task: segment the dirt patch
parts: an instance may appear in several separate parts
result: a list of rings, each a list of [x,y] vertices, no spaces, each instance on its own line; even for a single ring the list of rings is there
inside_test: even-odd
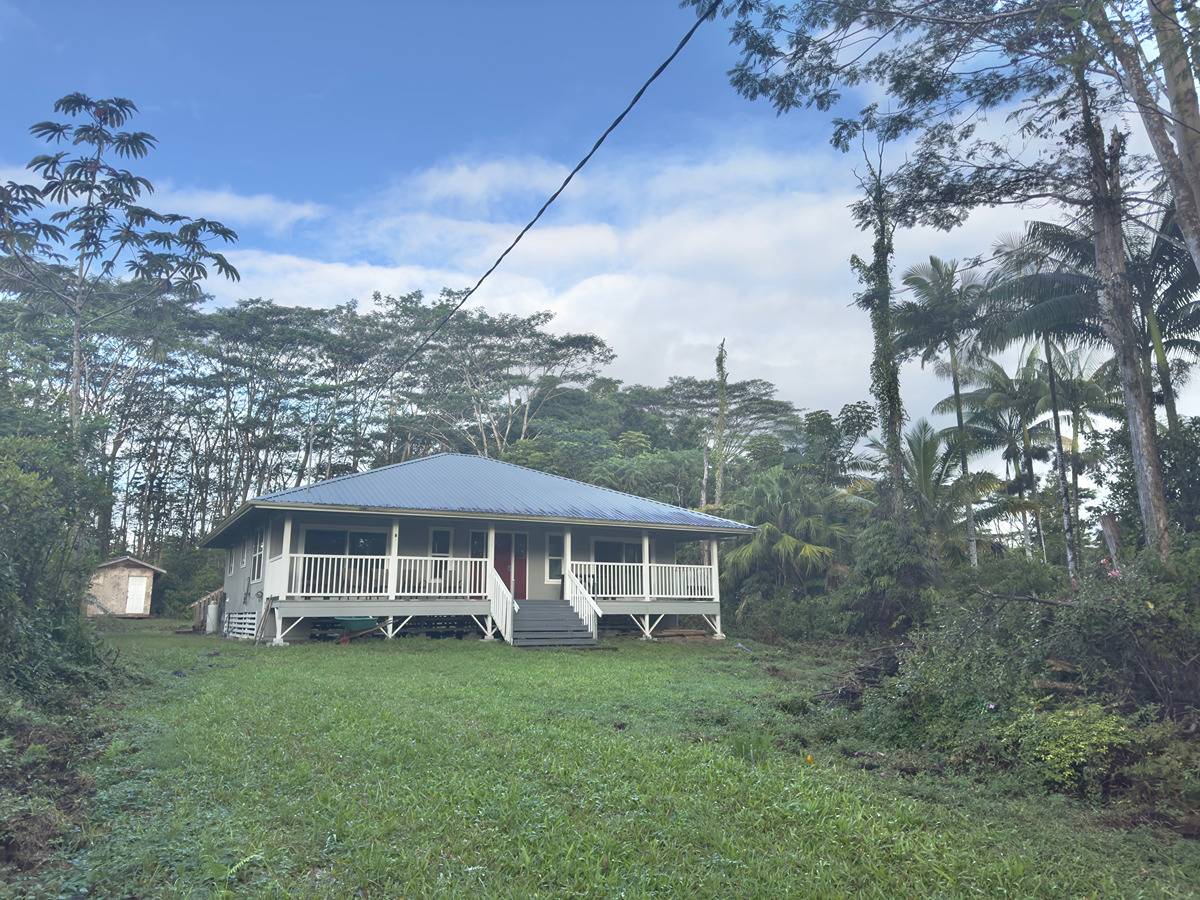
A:
[[[86,809],[86,801],[94,786],[92,779],[81,771],[82,765],[103,749],[107,732],[81,710],[73,710],[71,714],[52,724],[18,724],[8,732],[4,755],[0,759],[0,796],[6,809],[0,816],[0,866],[28,872],[37,868],[50,856],[58,837],[80,824]]]
[[[1169,830],[1182,837],[1195,840],[1200,838],[1200,814],[1176,816],[1153,807],[1143,807],[1137,809],[1127,810],[1102,817],[1100,822],[1108,827],[1123,830],[1127,830],[1147,826]]]

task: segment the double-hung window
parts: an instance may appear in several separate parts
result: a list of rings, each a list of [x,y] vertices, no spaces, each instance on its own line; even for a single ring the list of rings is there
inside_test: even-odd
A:
[[[562,580],[564,571],[564,535],[551,533],[546,535],[546,568],[545,579],[548,583]]]
[[[262,579],[263,573],[263,564],[265,544],[265,533],[263,528],[257,528],[253,536],[254,548],[251,572],[251,581],[258,581]]]

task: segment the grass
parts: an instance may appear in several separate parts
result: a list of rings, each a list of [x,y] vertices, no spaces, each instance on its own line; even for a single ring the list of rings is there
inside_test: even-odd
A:
[[[615,641],[608,652],[522,652],[497,643],[418,640],[255,649],[236,642],[171,635],[142,625],[112,635],[110,640],[149,677],[122,712],[123,723],[92,771],[97,788],[88,825],[60,868],[10,887],[18,893],[56,895],[84,890],[99,896],[680,896],[702,897],[1043,895],[1186,896],[1200,883],[1200,846],[1148,830],[1120,831],[1099,827],[1089,809],[1061,798],[1009,799],[970,781],[910,781],[860,769],[825,746],[806,746],[790,708],[847,663],[834,648],[803,656],[740,648],[733,642],[678,645]]]

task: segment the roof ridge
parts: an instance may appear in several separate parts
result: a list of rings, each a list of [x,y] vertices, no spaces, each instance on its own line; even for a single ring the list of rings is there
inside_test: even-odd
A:
[[[363,476],[443,456],[466,455],[452,452],[443,451],[426,456],[417,457],[359,472],[346,473],[316,482],[292,487],[251,498],[252,500],[275,499],[291,493],[335,482]]]
[[[446,452],[435,455],[451,456],[460,456],[485,460],[510,467],[602,491],[667,508],[675,510],[680,510],[722,522],[730,522],[734,524],[742,524],[726,518],[668,503],[656,499],[633,494],[608,487],[521,465],[504,460],[491,457],[453,452]],[[428,459],[434,457],[424,457]]]

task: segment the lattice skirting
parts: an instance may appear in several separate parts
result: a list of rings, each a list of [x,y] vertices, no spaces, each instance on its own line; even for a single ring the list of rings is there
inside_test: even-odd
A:
[[[253,639],[256,633],[257,625],[257,613],[253,611],[227,612],[225,616],[225,624],[224,631],[227,636],[243,639]]]

